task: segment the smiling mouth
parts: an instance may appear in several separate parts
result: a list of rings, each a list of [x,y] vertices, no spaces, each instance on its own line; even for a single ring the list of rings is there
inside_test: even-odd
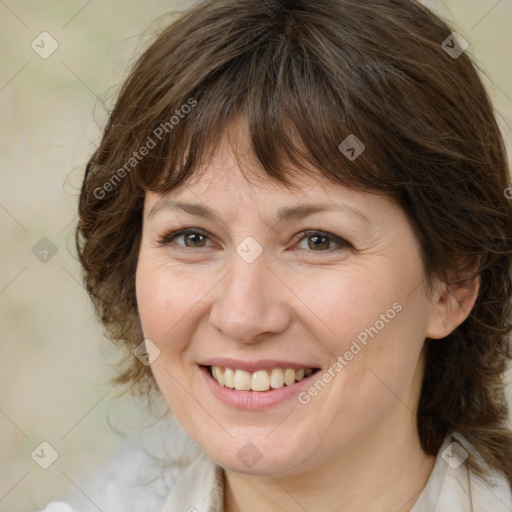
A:
[[[211,377],[221,386],[238,391],[247,391],[262,392],[291,386],[311,376],[315,373],[319,371],[319,368],[302,368],[297,370],[290,368],[285,369],[279,368],[266,369],[250,372],[243,370],[217,366],[204,366],[208,371]]]

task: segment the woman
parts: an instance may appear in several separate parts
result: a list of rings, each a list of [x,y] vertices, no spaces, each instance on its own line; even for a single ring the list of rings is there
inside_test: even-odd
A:
[[[167,468],[148,484],[145,469],[126,479],[115,473],[106,490],[88,496],[102,510],[279,511],[512,511],[511,479],[512,437],[508,427],[502,377],[509,357],[512,238],[512,205],[506,195],[509,176],[503,142],[487,95],[461,38],[421,4],[410,0],[310,0],[282,1],[218,0],[199,3],[164,30],[139,59],[121,91],[99,147],[89,163],[80,198],[77,244],[87,289],[110,336],[128,349],[131,357],[116,381],[144,394],[158,388],[184,432],[171,439]],[[195,455],[186,459],[179,435],[196,443]]]

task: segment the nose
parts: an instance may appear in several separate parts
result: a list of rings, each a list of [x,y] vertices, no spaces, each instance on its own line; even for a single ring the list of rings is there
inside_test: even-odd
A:
[[[276,275],[276,271],[270,267],[263,252],[255,261],[248,263],[235,252],[231,261],[231,268],[215,288],[215,298],[210,312],[209,319],[210,324],[228,338],[244,344],[256,343],[269,336],[281,333],[289,326],[291,319],[289,304],[291,292]]]

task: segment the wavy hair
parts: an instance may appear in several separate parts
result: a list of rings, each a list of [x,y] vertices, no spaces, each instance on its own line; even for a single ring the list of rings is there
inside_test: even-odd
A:
[[[396,201],[406,214],[420,243],[427,284],[436,276],[446,283],[461,283],[478,275],[481,279],[480,293],[467,319],[443,340],[426,339],[426,361],[416,423],[424,452],[435,456],[447,432],[457,431],[474,446],[481,459],[471,453],[468,462],[476,472],[485,475],[485,464],[511,477],[512,437],[507,424],[508,407],[504,397],[503,374],[512,355],[510,345],[512,233],[512,205],[505,192],[510,185],[504,142],[477,67],[467,51],[455,56],[447,50],[455,47],[451,27],[416,0],[297,0],[293,1],[213,0],[199,2],[166,27],[135,62],[111,112],[100,144],[88,163],[80,197],[76,242],[86,288],[111,339],[126,348],[127,359],[115,382],[131,385],[130,390],[144,393],[156,386],[151,370],[131,354],[143,339],[135,293],[135,277],[141,232],[145,191],[167,192],[184,183],[214,152],[229,120],[236,118],[246,119],[253,153],[267,177],[293,189],[294,177],[314,170],[327,181],[359,190],[382,194]],[[338,150],[341,142],[352,133],[366,145],[366,150],[352,162]]]

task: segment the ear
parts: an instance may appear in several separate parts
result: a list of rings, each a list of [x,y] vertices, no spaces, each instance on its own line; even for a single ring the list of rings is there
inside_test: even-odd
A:
[[[427,324],[426,337],[434,339],[441,339],[447,336],[466,320],[470,313],[474,305],[477,298],[480,286],[480,274],[467,280],[453,284],[439,286],[432,298],[432,313]]]

